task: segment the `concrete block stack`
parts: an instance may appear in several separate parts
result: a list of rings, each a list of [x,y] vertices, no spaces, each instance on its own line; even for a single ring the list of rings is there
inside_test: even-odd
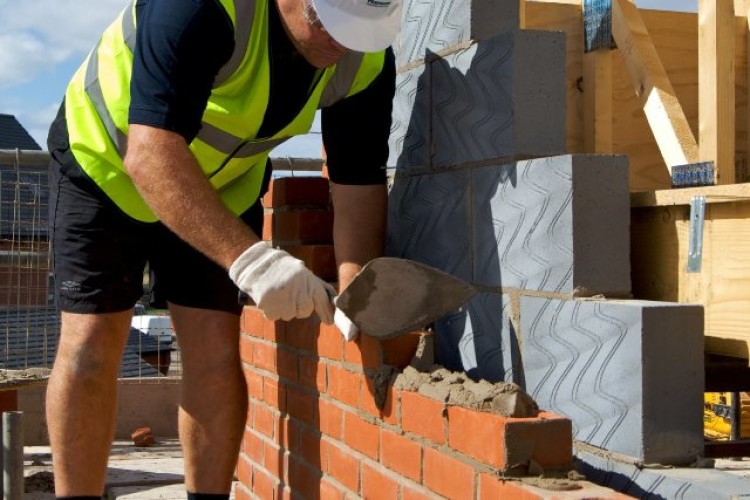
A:
[[[480,287],[482,292],[461,309],[436,322],[438,361],[449,369],[467,372],[472,378],[520,383],[543,409],[571,418],[580,469],[605,474],[616,463],[678,465],[694,463],[703,453],[702,411],[703,385],[703,311],[701,306],[631,300],[629,230],[630,211],[627,157],[565,154],[565,50],[563,34],[519,30],[518,0],[441,1],[430,4],[407,0],[401,40],[397,46],[398,84],[391,139],[388,255],[422,261]],[[632,480],[633,491],[658,493],[668,481],[639,484]],[[441,14],[457,7],[465,14],[451,19],[450,29],[437,21]],[[425,8],[437,18],[418,15]]]

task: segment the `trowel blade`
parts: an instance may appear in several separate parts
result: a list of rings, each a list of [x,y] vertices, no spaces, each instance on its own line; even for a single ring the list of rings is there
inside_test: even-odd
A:
[[[451,275],[422,263],[399,258],[381,257],[373,260],[366,264],[349,285],[336,299],[335,303],[362,332],[368,335],[380,338],[388,338],[426,327],[432,322],[460,306],[478,292],[474,287]]]

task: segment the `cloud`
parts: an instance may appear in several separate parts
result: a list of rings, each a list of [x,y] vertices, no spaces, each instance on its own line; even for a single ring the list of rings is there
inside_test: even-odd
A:
[[[73,57],[81,58],[94,44],[102,30],[113,20],[125,4],[124,0],[0,0],[0,11],[3,15],[0,19],[0,66],[0,89],[13,87],[32,80],[53,67]]]

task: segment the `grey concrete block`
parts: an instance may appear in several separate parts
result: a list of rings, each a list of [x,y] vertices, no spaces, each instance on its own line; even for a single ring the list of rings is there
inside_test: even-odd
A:
[[[575,468],[590,481],[613,489],[635,498],[695,500],[725,500],[750,498],[750,479],[719,470],[690,468],[656,469],[645,468],[611,458],[599,453],[575,450]]]
[[[395,166],[401,169],[409,167],[413,169],[426,169],[430,163],[430,106],[429,79],[430,69],[429,65],[415,68],[398,74],[396,78],[396,91],[393,104],[391,131],[389,137],[389,153],[388,166]]]
[[[447,368],[456,371],[464,371],[474,380],[483,379],[493,382],[504,381],[524,385],[520,351],[515,329],[510,320],[510,299],[505,295],[482,293],[475,297],[460,310],[446,316],[436,322],[435,329],[437,340],[438,362]]]
[[[436,169],[491,159],[550,156],[566,152],[566,61],[564,32],[514,30],[493,37],[431,62],[431,76],[432,168]]]
[[[439,52],[471,39],[478,40],[484,39],[502,31],[518,28],[520,23],[519,0],[404,0],[401,34],[395,44],[398,66],[415,61],[423,60],[427,51]]]
[[[386,255],[406,258],[422,262],[447,272],[465,281],[470,281],[471,275],[470,253],[471,249],[471,234],[469,230],[471,219],[469,197],[469,170],[459,170],[440,174],[409,177],[396,177],[389,194],[388,221],[388,235],[386,245]]]
[[[572,420],[575,439],[600,448],[632,457],[643,463],[682,464],[692,463],[703,451],[703,429],[702,416],[704,377],[703,354],[703,307],[696,305],[641,301],[556,300],[523,296],[520,300],[521,349],[527,390],[542,408],[568,417]]]
[[[474,257],[473,282],[484,285],[583,295],[600,293],[617,296],[628,296],[630,291],[628,162],[624,156],[566,155],[557,157],[535,159],[504,165],[471,169],[472,180]]]

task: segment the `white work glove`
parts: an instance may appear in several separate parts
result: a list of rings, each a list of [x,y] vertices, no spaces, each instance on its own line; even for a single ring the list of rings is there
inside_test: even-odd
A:
[[[282,250],[274,248],[266,242],[262,241],[251,246],[235,260],[229,270],[229,275],[239,289],[248,294],[269,320],[290,320],[294,318],[307,318],[315,311],[323,322],[330,325],[333,321],[333,306],[330,298],[336,293],[331,286],[316,276],[299,260]]]
[[[354,340],[359,335],[359,329],[346,315],[343,311],[336,307],[334,315],[334,324],[341,332],[346,341]]]

